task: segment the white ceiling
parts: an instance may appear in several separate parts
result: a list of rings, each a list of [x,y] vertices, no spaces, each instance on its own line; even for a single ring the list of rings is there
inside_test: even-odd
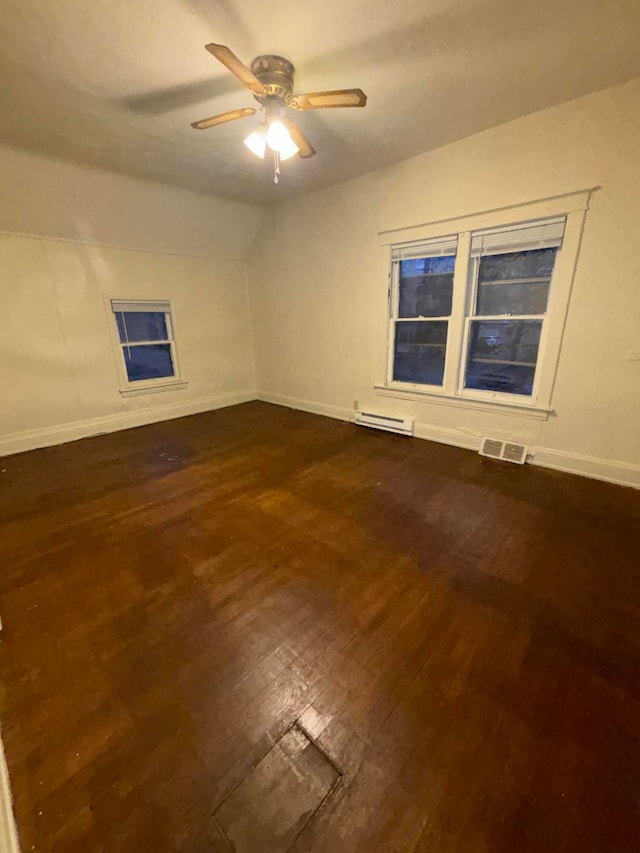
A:
[[[337,0],[312,3],[272,0],[3,0],[0,10],[0,88],[4,97],[0,114],[0,141],[71,161],[244,201],[270,203],[315,189],[437,147],[492,126],[640,75],[640,2],[636,0]],[[273,186],[270,166],[252,156],[241,142],[256,122],[254,117],[204,131],[191,130],[190,121],[254,103],[249,92],[202,48],[211,41],[229,45],[247,64],[259,53],[279,53],[296,64],[296,92],[361,86],[369,97],[367,108],[298,113],[294,116],[319,152],[313,160],[285,162],[280,186]]]

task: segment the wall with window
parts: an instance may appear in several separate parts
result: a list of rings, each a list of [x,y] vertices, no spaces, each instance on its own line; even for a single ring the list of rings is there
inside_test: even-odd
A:
[[[476,448],[482,435],[521,440],[536,450],[535,462],[625,482],[640,482],[640,289],[637,276],[637,210],[640,188],[637,147],[640,136],[640,79],[515,121],[410,160],[279,206],[272,212],[251,254],[250,289],[259,392],[267,399],[348,419],[355,408],[414,417],[418,435]],[[450,234],[452,221],[483,212],[495,213],[494,225],[509,224],[512,207],[598,186],[590,198],[551,397],[551,413],[542,417],[474,402],[428,398],[376,389],[384,380],[388,327],[387,301],[389,245],[381,245],[380,231],[408,233],[429,223],[430,236]],[[486,334],[482,347],[495,345]]]
[[[82,168],[7,149],[0,151],[0,283],[3,309],[3,331],[0,340],[0,453],[8,453],[206,409],[254,397],[254,378],[244,257],[261,215],[257,209],[167,187]],[[132,323],[129,356],[145,367],[138,375],[145,381],[153,370],[160,377],[155,384],[164,386],[169,349],[174,346],[182,382],[170,387],[146,388],[148,393],[137,395],[134,381],[129,386],[110,299],[140,300],[170,305],[171,322],[161,328],[156,319],[148,334]],[[155,337],[143,352],[140,338]]]

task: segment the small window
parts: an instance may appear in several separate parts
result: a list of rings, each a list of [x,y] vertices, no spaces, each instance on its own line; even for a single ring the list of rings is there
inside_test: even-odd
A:
[[[111,307],[115,320],[121,359],[123,384],[126,388],[135,389],[153,388],[175,383],[179,381],[173,323],[170,302],[111,300]]]

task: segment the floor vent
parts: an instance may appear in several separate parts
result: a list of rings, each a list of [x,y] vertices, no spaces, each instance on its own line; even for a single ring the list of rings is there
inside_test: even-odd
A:
[[[406,419],[368,412],[358,411],[356,414],[355,423],[359,425],[367,427],[409,436],[413,435],[414,422],[413,419]]]
[[[480,452],[481,455],[514,463],[523,464],[526,462],[527,452],[526,446],[521,444],[506,442],[486,437],[482,441]]]

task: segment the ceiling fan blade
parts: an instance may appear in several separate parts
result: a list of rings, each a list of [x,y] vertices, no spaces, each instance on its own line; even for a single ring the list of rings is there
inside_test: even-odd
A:
[[[241,108],[198,121],[192,123],[191,126],[195,129],[203,130],[221,124],[241,118],[253,115],[258,111],[253,108]]]
[[[358,107],[364,107],[367,102],[367,95],[360,89],[344,89],[342,90],[337,90],[304,94],[294,96],[289,104],[293,109],[302,110],[329,108]]]
[[[298,154],[302,158],[306,159],[315,155],[316,151],[297,125],[292,120],[283,117],[282,121],[289,133],[293,141],[297,146],[299,150]]]
[[[250,70],[227,46],[211,43],[204,46],[209,52],[232,72],[246,86],[256,95],[266,95],[267,91],[264,86]]]

